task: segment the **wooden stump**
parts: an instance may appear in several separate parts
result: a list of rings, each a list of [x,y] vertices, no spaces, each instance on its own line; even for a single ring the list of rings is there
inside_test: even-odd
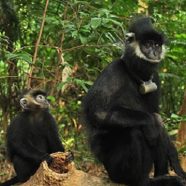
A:
[[[65,153],[58,152],[51,155],[54,159],[54,160],[50,166],[49,167],[46,161],[42,162],[39,168],[33,176],[26,182],[20,185],[23,186],[120,186],[117,184],[111,183],[110,181],[105,179],[93,176],[90,175],[82,171],[76,169],[74,163],[72,162],[65,162],[65,159],[67,154]]]

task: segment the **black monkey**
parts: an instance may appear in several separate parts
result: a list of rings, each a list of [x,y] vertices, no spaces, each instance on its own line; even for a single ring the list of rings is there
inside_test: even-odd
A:
[[[41,162],[45,160],[49,163],[53,162],[50,153],[61,151],[63,153],[64,148],[59,138],[56,123],[53,117],[49,112],[49,102],[47,101],[46,94],[44,91],[36,89],[32,89],[25,92],[20,100],[20,104],[23,110],[23,111],[16,116],[10,124],[7,131],[7,149],[10,160],[13,163],[16,174],[16,176],[10,180],[4,183],[0,184],[2,186],[9,186],[14,184],[18,182],[24,182],[29,179],[30,176],[33,175],[38,168]]]
[[[168,135],[162,125],[158,115],[159,109],[159,90],[160,88],[157,70],[159,62],[163,59],[165,51],[165,40],[163,34],[155,30],[149,17],[141,17],[132,22],[129,28],[129,34],[127,34],[125,53],[121,58],[111,63],[101,74],[90,89],[83,102],[83,109],[85,122],[88,132],[91,149],[97,158],[102,162],[106,169],[110,178],[115,182],[128,184],[130,186],[181,186],[185,185],[184,181],[180,178],[176,176],[167,176],[169,163],[178,175],[185,178],[186,176],[179,163],[177,152]],[[150,180],[149,175],[153,165],[155,169],[154,178]]]

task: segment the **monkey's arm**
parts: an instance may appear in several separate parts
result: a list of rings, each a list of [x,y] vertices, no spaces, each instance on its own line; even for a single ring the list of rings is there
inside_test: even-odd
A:
[[[155,122],[154,115],[149,113],[124,107],[119,106],[115,108],[114,108],[109,111],[99,111],[95,112],[94,117],[94,118],[99,125],[100,125],[99,127],[115,127],[119,126],[123,128],[137,127],[149,125],[150,125],[151,122],[152,124]]]
[[[141,129],[143,132],[146,140],[147,140],[150,145],[154,145],[156,142],[157,137],[158,137],[160,132],[159,127],[156,121],[156,117],[155,114],[152,114],[150,113],[137,110],[130,109],[122,106],[123,107],[119,107],[111,109],[109,112],[100,111],[95,113],[96,123],[98,123],[98,127],[101,128],[105,129],[118,127],[125,128],[135,128],[133,127],[141,128]]]
[[[50,159],[50,155],[48,153],[44,152],[41,151],[37,148],[29,141],[19,142],[21,141],[15,141],[12,146],[15,150],[16,154],[24,158],[29,160],[30,161],[34,161],[39,163],[44,160],[48,160],[47,161]]]

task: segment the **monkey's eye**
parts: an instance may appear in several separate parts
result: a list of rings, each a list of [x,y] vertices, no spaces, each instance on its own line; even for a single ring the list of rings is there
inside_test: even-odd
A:
[[[26,98],[22,98],[21,100],[20,98],[20,104],[22,108],[25,108],[27,104],[28,103]]]
[[[42,95],[37,95],[36,97],[36,101],[40,102],[45,101],[45,97]]]
[[[151,44],[150,42],[146,42],[145,44],[144,42],[144,47],[147,48],[148,48],[152,45]]]

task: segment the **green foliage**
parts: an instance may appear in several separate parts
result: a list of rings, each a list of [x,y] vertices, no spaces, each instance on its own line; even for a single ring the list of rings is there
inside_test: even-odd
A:
[[[68,78],[65,82],[61,83],[59,83],[58,88],[57,86],[58,90],[63,89],[64,86],[67,85],[72,84],[79,87],[79,88],[84,90],[86,93],[88,90],[88,86],[92,85],[94,83],[90,81],[88,81],[81,79],[69,77]]]
[[[13,53],[7,52],[5,55],[6,60],[15,60],[20,61],[18,60],[25,62],[30,63],[28,64],[32,64],[32,56],[28,53],[24,51],[19,52]]]
[[[185,156],[186,154],[186,147],[185,146],[179,149],[179,153],[180,153]]]
[[[169,132],[170,135],[176,135],[177,133],[177,125],[181,122],[182,122],[186,121],[186,116],[180,116],[176,114],[172,113],[170,117],[166,117],[165,115],[165,126]]]

